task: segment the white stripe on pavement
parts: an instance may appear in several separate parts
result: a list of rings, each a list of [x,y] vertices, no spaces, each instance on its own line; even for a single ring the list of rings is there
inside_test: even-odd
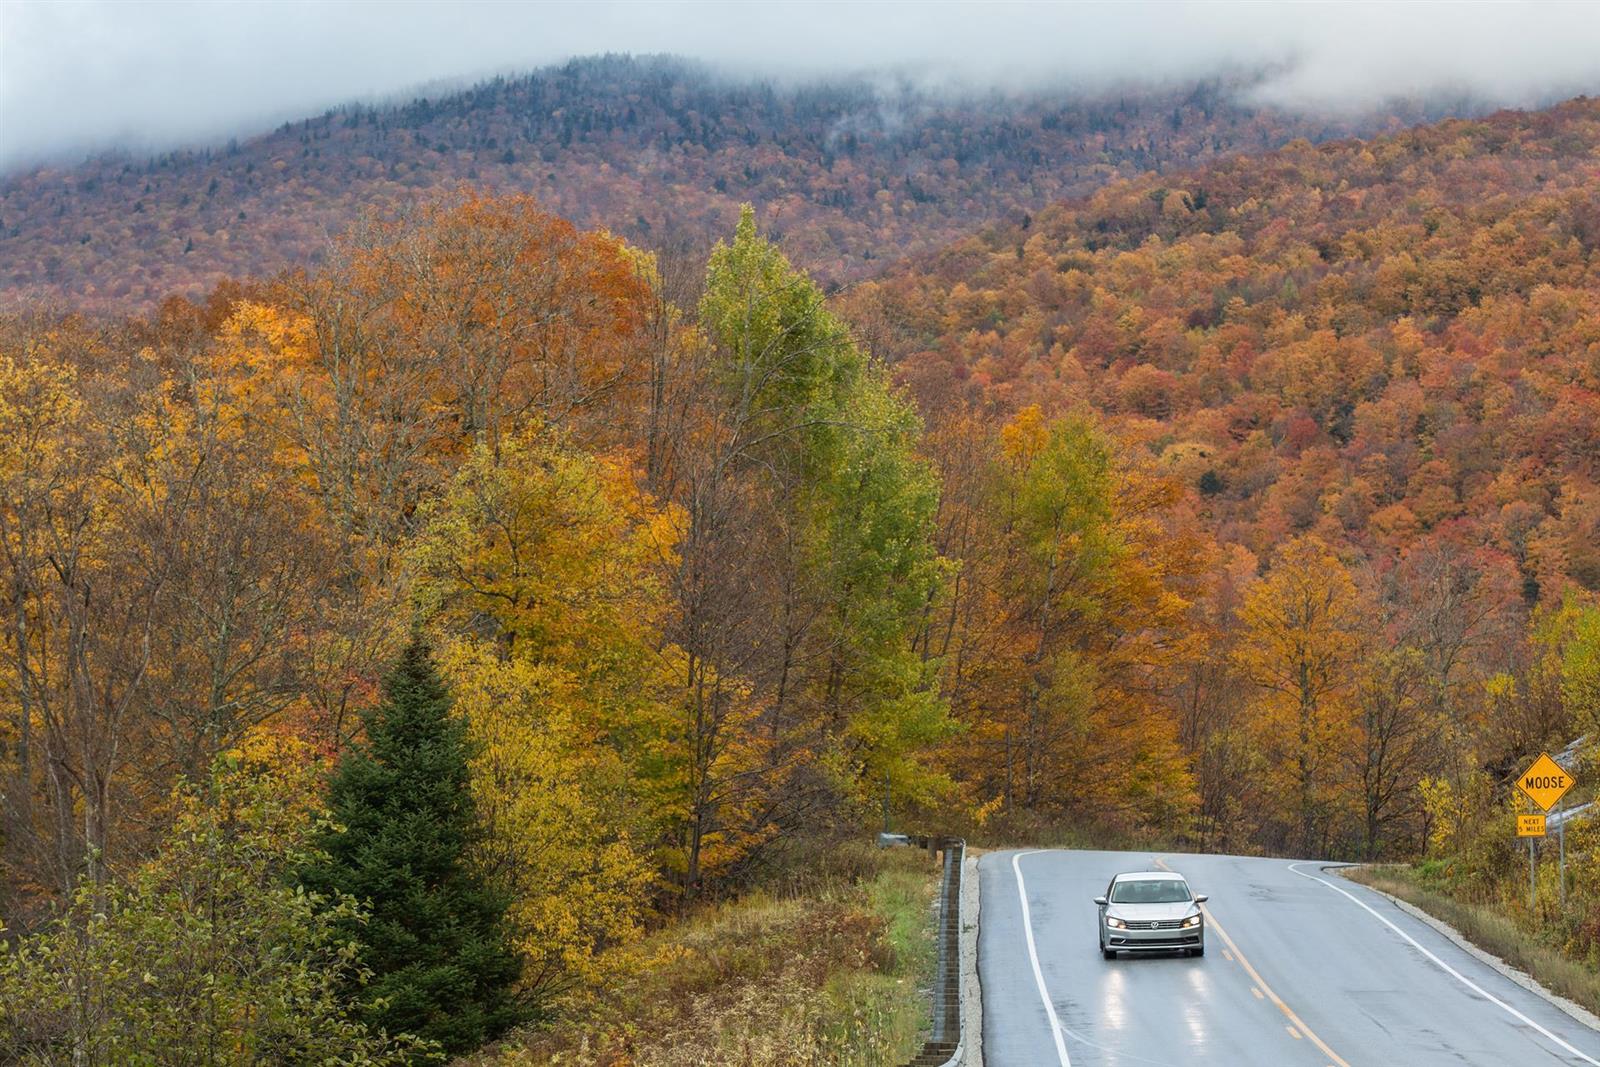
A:
[[[1351,900],[1387,926],[1441,969],[1464,985],[1536,1031],[1558,1047],[1588,1064],[1600,1067],[1600,1062],[1579,1050],[1507,1003],[1494,996],[1450,966],[1391,921],[1351,893],[1321,877],[1297,870],[1298,864],[1290,864],[1288,870],[1300,876],[1318,882]]]
[[[1014,855],[1012,861],[1021,906],[1022,924],[1034,977],[1050,1026],[1060,1067],[1072,1067],[1066,1047],[1062,1026],[1053,1005],[1041,968],[1031,924],[1030,911],[1025,884],[1020,867],[1020,859],[1029,855],[1039,854],[1048,850],[1035,850]]]

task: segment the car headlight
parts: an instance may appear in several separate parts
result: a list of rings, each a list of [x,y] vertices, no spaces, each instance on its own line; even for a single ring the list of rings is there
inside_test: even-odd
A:
[[[1187,928],[1197,927],[1201,925],[1202,921],[1202,916],[1198,914],[1187,917],[1183,921],[1183,926]]]
[[[1123,920],[1113,917],[1109,917],[1105,920],[1107,926],[1114,929],[1123,929],[1127,926]]]

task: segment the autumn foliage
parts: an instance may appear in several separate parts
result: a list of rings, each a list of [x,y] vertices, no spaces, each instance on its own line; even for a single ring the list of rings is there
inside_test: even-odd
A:
[[[798,85],[741,79],[673,57],[604,56],[388,105],[343,107],[243,140],[141,160],[116,154],[71,167],[43,166],[0,177],[0,310],[42,300],[106,312],[143,312],[175,292],[199,298],[223,278],[260,277],[325,261],[329,234],[340,235],[366,218],[471,188],[501,195],[532,193],[551,211],[586,227],[605,226],[643,246],[706,248],[735,221],[741,202],[754,202],[795,260],[830,284],[862,277],[910,252],[936,250],[986,220],[1022,216],[1049,202],[1156,168],[1273,147],[1300,136],[1319,140],[1421,119],[1422,109],[1353,118],[1302,115],[1248,103],[1249,78],[1221,79],[1163,90],[1133,89],[1087,95],[1064,88],[1024,94],[962,93],[867,77]]]
[[[940,802],[952,789],[933,752],[951,730],[935,667],[913,646],[946,572],[932,544],[939,483],[915,450],[922,425],[805,277],[745,217],[731,242],[713,252],[701,294],[675,303],[655,259],[604,234],[581,233],[523,200],[469,200],[357,234],[328,269],[234,294],[225,309],[170,303],[156,319],[97,328],[72,319],[12,319],[0,379],[7,594],[6,735],[8,921],[45,939],[75,935],[47,920],[58,901],[103,907],[170,845],[173,800],[247,740],[298,783],[329,777],[329,818],[308,860],[287,848],[277,869],[340,912],[330,930],[363,944],[331,985],[350,1002],[350,1045],[403,1033],[466,1049],[517,1017],[610,982],[660,917],[747,882],[799,835],[857,828],[889,777],[906,804]],[[78,988],[63,955],[17,956],[17,980]],[[66,1013],[15,1039],[44,1049],[99,1039],[72,1029]],[[485,991],[478,1016],[441,1010],[446,988],[478,981]],[[452,971],[449,931],[463,933],[484,973]],[[407,912],[428,912],[439,945],[404,931]],[[515,951],[511,1003],[500,992],[508,976],[489,926]],[[323,805],[315,788],[292,798],[309,828]],[[379,680],[406,647],[378,713]]]
[[[298,782],[290,809],[309,827],[321,817],[327,771],[358,762],[385,668],[413,638],[434,648],[464,827],[452,853],[502,899],[516,1011],[546,1017],[646,969],[652,928],[761,879],[812,838],[858,834],[881,818],[1014,840],[1048,833],[1321,857],[1463,856],[1492,872],[1518,761],[1600,727],[1600,107],[1580,99],[1546,112],[1443,123],[1365,142],[1306,143],[1176,176],[1135,178],[972,237],[829,298],[745,212],[707,258],[648,252],[606,232],[580,230],[523,198],[461,197],[356,229],[317,268],[164,304],[151,318],[107,323],[26,313],[0,321],[0,561],[6,919],[32,948],[0,959],[0,973],[55,997],[43,1015],[0,1014],[0,1037],[51,1050],[90,1040],[74,959],[52,952],[108,915],[141,930],[172,863],[209,871],[183,835],[205,832],[251,854],[250,885],[270,882],[249,818],[212,826],[198,797]],[[319,902],[269,893],[268,933],[357,990],[374,970],[333,934],[379,917],[383,896],[329,883]],[[261,976],[274,995],[307,997],[358,1048],[394,1051],[301,968]],[[137,1017],[139,987],[113,983],[104,993]],[[280,835],[283,796],[250,810]],[[265,777],[217,777],[253,752]],[[187,944],[170,929],[148,936],[175,954]]]
[[[1189,613],[1142,662],[1148,686],[1176,723],[1200,799],[1193,830],[1205,841],[1239,847],[1389,854],[1422,851],[1447,802],[1429,804],[1423,782],[1450,783],[1449,795],[1504,799],[1514,762],[1586,731],[1592,715],[1581,634],[1593,615],[1600,580],[1600,477],[1594,450],[1600,401],[1600,216],[1596,216],[1600,107],[1582,98],[1545,112],[1442,123],[1368,141],[1292,144],[1265,156],[1124,183],[982,234],[854,288],[841,304],[917,397],[930,423],[929,448],[946,475],[945,544],[967,562],[955,587],[980,576],[998,541],[982,525],[997,509],[967,487],[1039,418],[1066,428],[1092,410],[1129,470],[1168,483],[1166,503],[1143,510],[1166,548],[1200,536],[1203,580],[1188,587]],[[1097,633],[1156,634],[1123,609]],[[1012,441],[975,450],[972,438],[1009,419]],[[1029,636],[1033,686],[1046,686],[1045,646]],[[1055,480],[1083,487],[1082,461]],[[1104,674],[1075,668],[1074,688]],[[997,685],[983,682],[972,692],[991,701]],[[1060,512],[1064,532],[1085,518]]]

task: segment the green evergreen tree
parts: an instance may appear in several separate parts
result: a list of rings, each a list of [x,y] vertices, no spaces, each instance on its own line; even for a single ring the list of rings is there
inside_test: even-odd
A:
[[[352,896],[369,908],[369,919],[353,931],[362,944],[361,964],[371,972],[371,981],[356,991],[367,1023],[391,1033],[408,1033],[431,1040],[451,1052],[469,1051],[502,1032],[522,1015],[513,990],[520,964],[503,931],[506,896],[471,867],[468,856],[477,830],[469,783],[467,725],[450,714],[450,699],[422,638],[414,638],[385,682],[383,703],[366,718],[366,742],[343,755],[331,783],[330,812],[334,825],[320,844],[327,858],[304,871],[308,888]]]
[[[105,888],[86,881],[52,923],[8,945],[0,939],[0,1063],[42,1066],[72,1063],[174,1067],[260,1067],[264,1064],[319,1065],[323,1067],[399,1067],[431,1057],[432,1047],[406,1036],[375,1034],[353,1015],[350,990],[361,988],[366,975],[348,930],[360,920],[360,910],[350,898],[326,899],[288,884],[285,874],[312,861],[311,774],[290,760],[276,767],[233,751],[217,759],[208,789],[184,783],[174,794],[175,819],[151,861]]]

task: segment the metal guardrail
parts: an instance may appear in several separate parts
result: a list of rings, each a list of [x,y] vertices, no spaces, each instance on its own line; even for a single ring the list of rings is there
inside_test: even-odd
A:
[[[907,842],[927,849],[931,853],[942,853],[943,866],[936,933],[938,960],[932,995],[932,1024],[930,1036],[919,1053],[906,1063],[906,1067],[956,1067],[964,1055],[966,1014],[962,991],[961,939],[964,922],[962,891],[964,841],[959,838],[910,836]]]

